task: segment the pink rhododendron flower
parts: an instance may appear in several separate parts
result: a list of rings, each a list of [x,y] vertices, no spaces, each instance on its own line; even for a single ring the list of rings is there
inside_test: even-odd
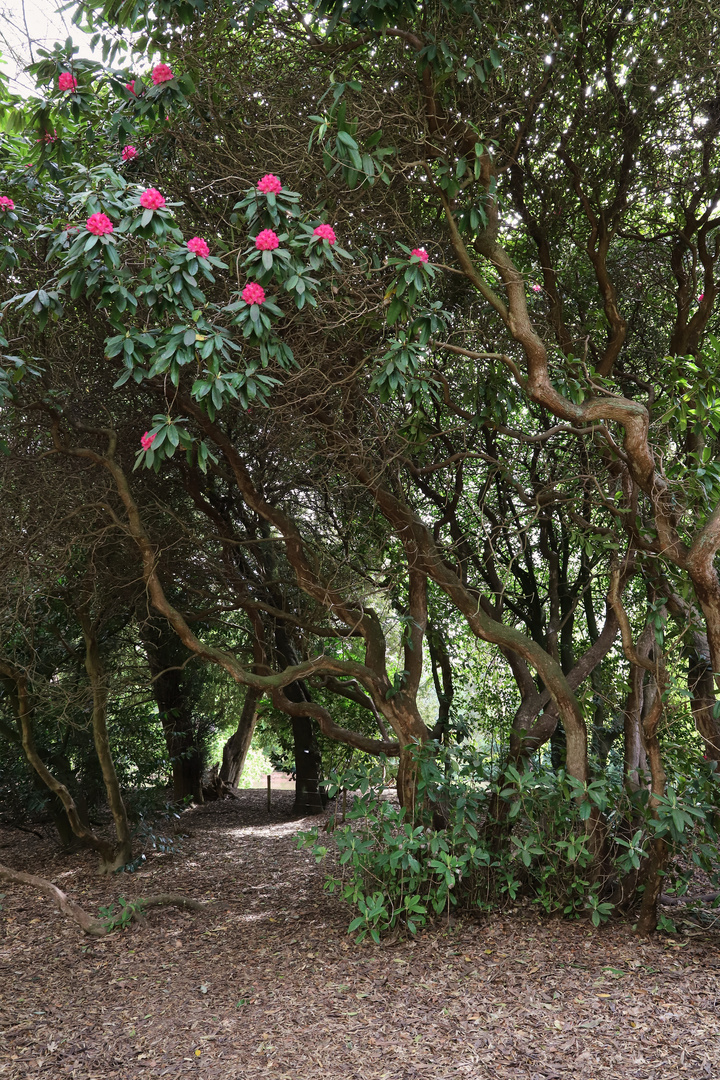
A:
[[[279,246],[279,241],[275,232],[270,229],[265,229],[258,234],[255,240],[256,249],[263,251],[270,251],[275,249]]]
[[[99,237],[113,232],[113,224],[109,217],[103,213],[97,213],[90,216],[86,222],[86,227],[89,232]]]
[[[124,85],[126,89],[130,94],[135,94],[135,81],[134,79]]]
[[[209,247],[205,240],[199,237],[192,237],[187,243],[187,248],[193,253],[203,258],[207,258],[209,254]]]
[[[131,145],[127,145],[123,147],[121,154],[123,161],[130,161],[136,157],[138,153],[137,148]]]
[[[267,174],[262,177],[257,186],[258,191],[266,194],[271,193],[278,194],[282,189],[282,184],[279,178],[273,174]]]
[[[156,434],[151,435],[146,431],[141,438],[141,445],[143,450],[146,451],[150,450],[155,439],[156,438]]]
[[[538,293],[542,291],[540,285],[536,283],[532,285],[532,290],[533,292]]]
[[[140,197],[140,204],[144,209],[156,210],[165,207],[165,199],[157,189],[153,188],[149,188],[144,191]]]
[[[423,263],[427,262],[429,257],[427,251],[423,248],[416,248],[411,250],[411,256],[415,256]]]
[[[15,205],[13,200],[6,196],[0,196],[0,211],[10,211],[14,210]]]
[[[169,65],[162,63],[157,65],[153,68],[151,77],[154,85],[158,85],[174,78],[173,73]]]
[[[77,87],[78,83],[76,78],[69,72],[62,72],[59,77],[58,82],[58,86],[61,91],[74,91]]]
[[[313,230],[313,235],[321,239],[327,240],[331,246],[336,242],[336,238],[334,230],[329,224],[321,224]]]
[[[698,303],[702,302],[704,298],[704,293],[701,293],[698,298]]]
[[[248,304],[262,304],[265,299],[265,293],[263,288],[257,283],[251,282],[246,285],[242,292],[242,299]]]

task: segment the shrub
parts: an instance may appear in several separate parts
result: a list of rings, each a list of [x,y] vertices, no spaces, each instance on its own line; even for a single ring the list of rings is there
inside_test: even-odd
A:
[[[385,931],[415,932],[429,920],[455,908],[489,910],[513,904],[520,899],[546,912],[572,918],[588,917],[595,927],[608,920],[627,889],[619,890],[617,885],[630,882],[631,897],[636,900],[643,890],[641,870],[652,838],[663,837],[672,851],[664,889],[685,892],[694,865],[717,879],[718,849],[714,822],[716,799],[711,767],[705,780],[694,768],[692,781],[678,774],[653,814],[646,789],[630,795],[624,787],[619,769],[584,786],[563,773],[529,765],[523,772],[512,764],[502,768],[474,750],[432,744],[417,751],[419,779],[418,804],[412,821],[386,791],[386,762],[363,765],[330,776],[329,795],[334,797],[343,789],[354,794],[343,825],[332,822],[335,865],[325,884],[330,891],[338,890],[357,911],[348,928],[361,940],[368,934],[377,942]],[[315,829],[300,834],[299,843],[311,847],[319,863],[331,853]],[[594,828],[601,842],[590,841]]]

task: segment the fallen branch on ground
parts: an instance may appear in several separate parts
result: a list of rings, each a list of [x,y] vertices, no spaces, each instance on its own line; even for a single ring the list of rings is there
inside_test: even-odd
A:
[[[0,828],[13,829],[27,833],[35,836],[42,840],[44,835],[40,831],[14,823],[4,821],[0,823]],[[9,845],[1,845],[5,847]]]
[[[720,897],[720,891],[715,891],[693,896],[672,896],[668,894],[662,894],[660,898],[660,904],[670,906],[688,904],[696,902],[710,902]]]
[[[125,924],[128,918],[121,915],[102,920],[90,914],[70,899],[67,894],[47,879],[15,870],[0,864],[0,881],[31,886],[50,898],[62,913],[78,924],[87,934],[97,937],[105,936],[118,926]],[[203,910],[205,906],[198,901],[173,893],[165,893],[142,898],[132,902],[132,918],[136,921],[142,921],[144,912],[152,907],[171,906],[192,910]]]

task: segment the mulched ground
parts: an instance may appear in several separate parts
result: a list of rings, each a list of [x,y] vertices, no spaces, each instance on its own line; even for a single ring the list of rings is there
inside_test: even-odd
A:
[[[181,825],[190,832],[179,855],[154,857],[139,874],[106,880],[95,877],[91,854],[61,855],[49,840],[0,828],[0,862],[49,877],[92,912],[121,895],[131,898],[158,891],[179,891],[209,903],[206,913],[153,910],[146,924],[93,942],[26,888],[6,887],[0,924],[0,1075],[6,1080],[29,1077],[83,1080],[253,1080],[268,1077],[289,1080],[549,1080],[556,1077],[590,1080],[704,1080],[720,1077],[719,1022],[720,939],[705,932],[642,943],[622,924],[592,933],[586,925],[543,920],[522,911],[436,928],[407,943],[356,945],[345,931],[350,915],[339,899],[323,891],[323,869],[293,843],[298,829],[318,822],[290,818],[291,793],[274,793],[272,813],[267,812],[264,792],[244,791],[240,798],[187,811]]]

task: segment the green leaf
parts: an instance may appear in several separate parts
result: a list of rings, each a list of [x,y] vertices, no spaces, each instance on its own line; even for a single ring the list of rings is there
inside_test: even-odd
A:
[[[338,131],[337,137],[337,141],[349,149],[357,151],[359,148],[357,143],[347,131]]]
[[[393,325],[403,312],[405,306],[402,300],[396,297],[391,303],[388,309],[386,317],[388,325]]]

